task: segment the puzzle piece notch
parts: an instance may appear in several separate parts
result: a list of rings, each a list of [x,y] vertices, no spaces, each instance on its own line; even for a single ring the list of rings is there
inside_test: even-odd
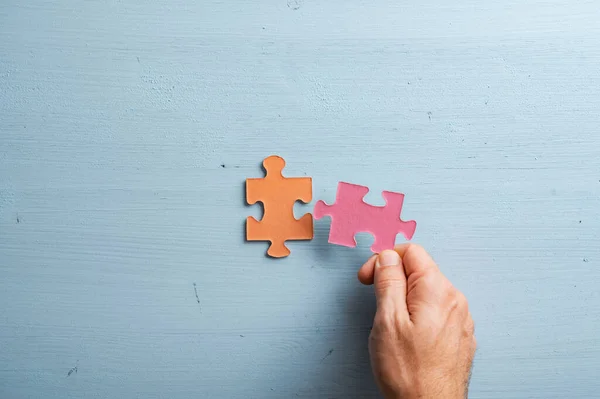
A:
[[[416,229],[416,221],[404,221],[400,219],[404,198],[404,194],[387,191],[382,191],[382,196],[386,202],[386,206],[374,206],[364,202],[364,198],[369,191],[368,187],[342,182],[338,182],[336,201],[333,205],[328,205],[322,201],[317,202],[314,209],[314,216],[316,220],[329,215],[332,219],[330,228],[329,239],[330,243],[351,247],[356,247],[355,234],[361,232],[371,233],[376,239],[370,249],[376,253],[393,248],[395,244],[396,235],[401,232],[407,240],[411,240]]]
[[[305,214],[299,220],[294,217],[293,208],[296,201],[308,203],[312,200],[312,179],[308,177],[296,177],[290,178],[284,177],[282,172],[285,166],[285,162],[283,158],[273,155],[262,161],[266,173],[264,178],[247,178],[246,183],[246,197],[248,204],[263,203],[264,213],[263,218],[259,221],[252,217],[247,217],[246,230],[246,240],[251,241],[269,241],[271,244],[267,252],[268,255],[276,258],[289,256],[290,252],[284,241],[293,240],[311,240],[313,236],[313,219],[310,213]]]

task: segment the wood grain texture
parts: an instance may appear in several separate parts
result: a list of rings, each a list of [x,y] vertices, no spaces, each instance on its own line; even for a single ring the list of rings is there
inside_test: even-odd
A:
[[[317,221],[314,241],[289,243],[293,255],[283,261],[265,258],[266,243],[244,243],[245,216],[260,216],[260,207],[244,206],[244,179],[262,176],[260,161],[275,153],[286,158],[288,176],[313,176],[313,200],[334,201],[337,180],[370,186],[369,202],[382,205],[381,190],[406,192],[403,217],[419,222],[414,240],[428,247],[445,272],[470,300],[479,344],[471,387],[471,398],[599,398],[600,335],[600,68],[600,12],[596,1],[446,1],[394,2],[267,0],[248,2],[212,1],[141,1],[4,0],[0,7],[0,398],[377,398],[366,347],[374,309],[371,288],[359,286],[354,273],[367,256],[372,239],[361,235],[357,249],[327,245],[328,220]],[[298,216],[312,207],[297,205]]]

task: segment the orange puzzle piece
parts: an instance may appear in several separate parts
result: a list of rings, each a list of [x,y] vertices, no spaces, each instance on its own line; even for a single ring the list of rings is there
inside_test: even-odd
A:
[[[305,203],[312,201],[312,179],[308,177],[287,178],[282,176],[282,171],[285,166],[285,160],[278,156],[270,156],[262,162],[267,175],[263,178],[246,178],[246,195],[247,203],[251,205],[259,201],[263,203],[264,211],[263,218],[259,221],[252,217],[247,217],[246,230],[246,240],[251,241],[271,241],[267,254],[276,258],[289,256],[290,251],[285,245],[286,240],[311,240],[313,236],[313,219],[310,213],[305,214],[299,219],[294,218],[293,209],[295,202],[299,200]]]

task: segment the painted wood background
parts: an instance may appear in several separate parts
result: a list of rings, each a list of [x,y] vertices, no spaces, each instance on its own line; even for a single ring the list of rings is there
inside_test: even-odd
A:
[[[471,388],[471,398],[600,398],[600,134],[600,8],[597,1],[361,1],[263,0],[257,1],[3,0],[0,5],[0,398],[376,398],[366,345],[374,309],[371,287],[360,287],[354,274],[368,255],[372,237],[361,235],[356,249],[327,245],[328,220],[317,221],[314,241],[289,244],[293,255],[281,261],[265,258],[266,243],[244,243],[244,217],[261,215],[261,206],[244,206],[244,179],[261,176],[260,161],[271,153],[286,157],[288,176],[313,176],[314,199],[333,201],[339,179],[372,187],[367,199],[382,206],[381,189],[407,193],[402,217],[419,222],[414,240],[429,249],[450,279],[469,297],[479,342]],[[312,205],[297,205],[297,215],[312,210]]]

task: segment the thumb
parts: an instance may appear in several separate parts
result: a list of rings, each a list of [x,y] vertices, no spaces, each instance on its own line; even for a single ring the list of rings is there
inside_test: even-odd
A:
[[[378,311],[383,310],[393,311],[399,314],[404,314],[408,315],[406,300],[407,286],[407,282],[405,273],[401,258],[397,252],[393,250],[383,250],[377,257],[374,270],[374,278],[375,292],[377,299],[377,303]]]

